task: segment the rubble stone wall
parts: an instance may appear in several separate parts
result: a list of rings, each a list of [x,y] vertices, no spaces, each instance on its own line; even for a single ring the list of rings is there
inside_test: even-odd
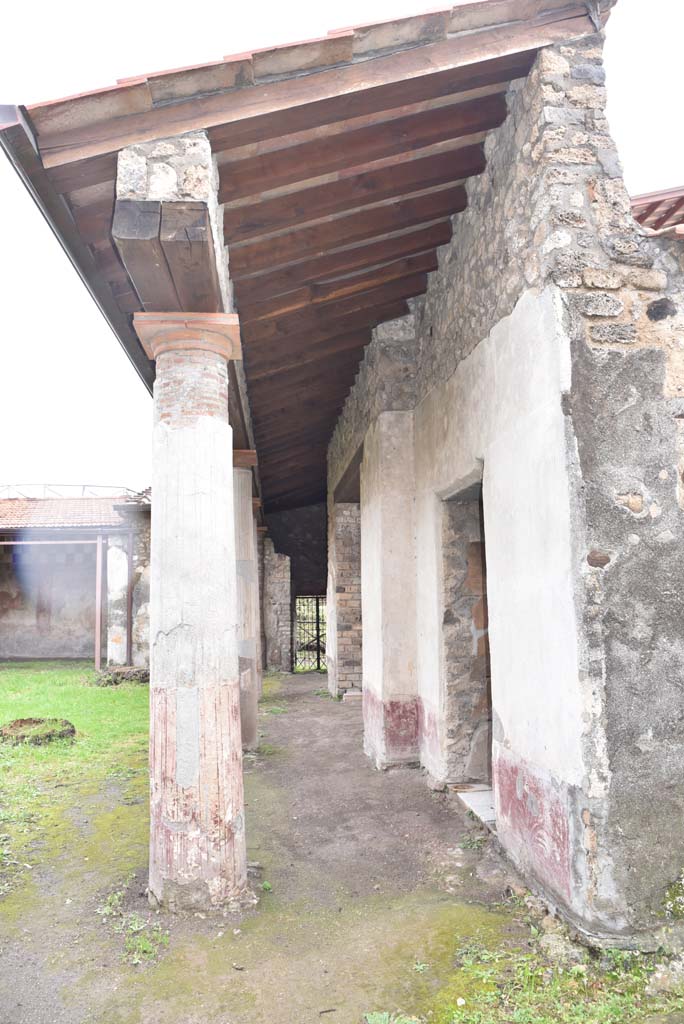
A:
[[[266,642],[266,666],[268,670],[290,672],[292,668],[292,607],[290,558],[276,551],[272,540],[267,537],[264,542],[263,577],[263,617]]]
[[[362,686],[362,637],[361,592],[360,509],[359,502],[334,503],[329,521],[329,536],[328,545],[330,564],[327,598],[327,642],[326,649],[329,690],[336,696],[350,690],[360,690]]]
[[[634,220],[606,119],[602,39],[598,36],[542,50],[528,78],[510,87],[508,120],[487,138],[487,170],[468,182],[468,209],[454,220],[453,241],[442,248],[425,297],[413,303],[414,323],[402,351],[401,402],[414,409],[418,547],[418,579],[401,585],[418,587],[418,669],[422,758],[432,775],[445,770],[446,674],[434,661],[440,626],[441,503],[478,479],[483,479],[492,662],[494,775],[500,840],[519,865],[582,930],[601,941],[661,943],[665,895],[684,864],[684,795],[674,781],[684,769],[684,721],[678,711],[684,679],[684,482],[684,250],[680,244],[647,237]],[[364,439],[395,381],[376,331],[331,442],[328,461],[331,492]],[[521,606],[544,620],[526,635]]]

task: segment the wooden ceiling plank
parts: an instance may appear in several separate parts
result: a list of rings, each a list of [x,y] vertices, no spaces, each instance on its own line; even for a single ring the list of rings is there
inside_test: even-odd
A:
[[[51,167],[117,151],[126,146],[166,136],[224,125],[226,135],[237,134],[237,124],[251,128],[263,139],[270,119],[273,132],[292,131],[353,115],[359,105],[362,112],[386,108],[388,96],[377,97],[377,89],[390,89],[400,83],[457,68],[468,69],[467,79],[484,62],[535,51],[540,47],[590,34],[595,30],[584,3],[577,3],[563,12],[566,16],[541,16],[522,23],[469,33],[334,69],[209,96],[198,97],[156,108],[151,111],[110,119],[69,130],[42,134],[39,141],[44,166]],[[280,130],[272,121],[280,114]]]
[[[239,308],[240,312],[241,324],[245,324],[285,316],[305,308],[321,307],[354,294],[371,290],[384,283],[418,273],[428,273],[437,269],[437,258],[434,250],[427,253],[386,264],[378,268],[324,284],[315,284],[260,302],[248,305],[240,304]]]
[[[88,244],[93,244],[109,236],[114,210],[114,198],[113,196],[85,206],[79,206],[74,204],[69,196],[69,204],[82,241]]]
[[[414,160],[399,159],[377,170],[369,170],[329,183],[234,208],[224,207],[224,230],[230,244],[327,216],[347,211],[394,197],[402,197],[409,193],[455,182],[482,172],[485,166],[483,146],[479,144],[440,153]]]
[[[274,472],[269,469],[267,474],[270,483],[269,490],[270,498],[279,493],[289,493],[290,491],[317,490],[322,489],[325,493],[325,468],[326,462],[325,452],[312,453],[306,461],[293,462],[291,466],[285,465],[282,459],[277,460]],[[317,473],[318,466],[323,470],[323,474]]]
[[[463,186],[444,188],[426,195],[366,208],[360,212],[342,215],[334,219],[321,221],[313,225],[272,238],[231,248],[231,273],[234,279],[259,270],[274,268],[318,254],[325,254],[330,248],[383,236],[393,231],[428,223],[462,211],[467,206],[467,195]]]
[[[467,103],[457,103],[431,111],[371,126],[327,139],[317,140],[294,147],[285,147],[264,155],[220,165],[219,174],[219,200],[225,202],[257,194],[294,182],[309,179],[315,174],[322,174],[419,149],[438,142],[468,137],[497,127],[505,120],[507,109],[505,95],[501,93]]]
[[[322,367],[310,361],[300,365],[286,364],[283,368],[277,381],[277,387],[288,390],[298,384],[320,382],[320,397],[326,399],[328,393],[326,389],[331,375],[335,375],[339,372],[343,373],[348,369],[354,368],[354,372],[358,369],[358,365],[364,351],[361,347],[329,355]],[[269,393],[263,389],[260,393]],[[272,380],[269,384],[272,390]],[[261,383],[265,383],[262,378]]]
[[[334,421],[338,409],[346,396],[346,392],[340,392],[335,403],[330,403],[317,418],[310,417],[297,423],[289,423],[286,409],[281,413],[274,409],[260,426],[259,441],[259,449],[262,461],[282,450],[283,445],[299,443],[302,447],[324,442],[318,440],[319,430],[322,424]],[[292,388],[293,397],[301,398],[301,390]],[[312,436],[315,432],[316,441],[312,443]]]
[[[298,431],[294,430],[287,432],[277,432],[277,423],[273,424],[269,432],[269,438],[260,440],[260,449],[261,453],[260,464],[264,466],[265,471],[270,472],[276,459],[280,460],[286,458],[293,460],[298,456],[303,460],[318,449],[326,449],[327,441],[345,401],[342,397],[337,407],[331,407],[326,418],[316,423],[316,442],[312,444],[311,433],[303,427]]]
[[[262,441],[269,440],[264,434],[264,426],[275,418],[287,413],[288,419],[286,423],[281,423],[282,429],[300,428],[309,423],[312,415],[325,415],[335,406],[344,390],[342,383],[332,373],[323,378],[318,371],[308,370],[308,377],[302,376],[287,387],[260,391],[263,406],[256,417],[257,425]],[[316,390],[305,391],[306,387],[311,381],[321,381],[326,385]],[[346,364],[351,374],[354,363],[353,359]]]
[[[306,478],[300,486],[277,492],[276,496],[269,499],[265,505],[265,515],[309,504],[324,502],[326,498],[325,486],[321,486],[319,482],[321,474],[310,470]],[[326,464],[322,464],[323,471]],[[313,485],[312,480],[316,481]],[[323,472],[323,480],[325,475]]]
[[[269,359],[263,358],[249,366],[249,375],[250,387],[265,379],[275,377],[290,367],[290,360],[295,360],[297,366],[303,366],[324,361],[338,352],[349,351],[362,351],[371,342],[371,331],[363,331],[333,337],[321,342],[310,344],[305,343],[296,347],[288,346],[288,353],[286,358],[281,354]]]
[[[329,144],[350,133],[365,128],[379,128],[413,115],[424,115],[443,107],[472,102],[496,94],[505,94],[510,84],[509,76],[500,76],[502,80],[478,89],[469,89],[450,94],[395,106],[360,116],[354,116],[315,126],[302,131],[283,133],[273,137],[261,138],[250,144],[224,151],[216,151],[219,174],[222,168],[252,158],[268,158],[270,154],[283,152],[314,142],[325,142]]]
[[[367,318],[368,326],[371,322],[378,323],[379,309],[398,300],[403,300],[423,293],[427,286],[427,274],[421,273],[384,284],[370,291],[351,296],[328,305],[321,310],[311,307],[288,316],[245,326],[243,333],[247,341],[256,337],[263,341],[285,340],[295,333],[303,334],[310,330],[325,329],[330,333],[344,318],[356,315]]]
[[[331,280],[346,273],[383,264],[397,258],[414,255],[431,250],[448,242],[451,238],[452,228],[450,220],[441,220],[424,227],[416,228],[369,242],[361,242],[350,248],[334,249],[316,258],[308,258],[266,273],[235,280],[236,293],[241,302],[259,301],[294,289],[302,283],[317,282]]]
[[[117,160],[117,152],[111,152],[91,158],[67,163],[61,166],[49,169],[47,173],[52,186],[59,193],[67,193],[107,182],[114,182],[116,178]]]
[[[259,124],[247,121],[237,124],[231,122],[210,128],[209,134],[213,149],[219,155],[231,153],[267,139],[281,139],[285,134],[292,135],[357,118],[382,115],[413,105],[443,98],[447,100],[474,90],[497,86],[503,90],[512,81],[528,74],[537,52],[536,48],[465,66],[452,67],[419,77],[407,77],[385,86],[377,86],[346,96],[344,102],[338,102],[335,97],[321,100],[315,115],[309,106],[287,109],[285,125],[288,131],[283,131],[284,117],[276,113],[262,117]]]
[[[305,336],[311,344],[327,339],[333,334],[350,333],[357,330],[371,329],[379,323],[404,316],[410,311],[405,300],[401,299],[371,308],[363,309],[337,316],[330,322],[321,324],[314,327],[309,323],[303,331],[300,323],[280,324],[277,345],[286,346],[292,337]],[[256,333],[252,328],[243,333],[243,350],[252,353],[259,345],[269,351],[273,350],[274,337],[272,331]],[[287,328],[291,328],[289,335]]]

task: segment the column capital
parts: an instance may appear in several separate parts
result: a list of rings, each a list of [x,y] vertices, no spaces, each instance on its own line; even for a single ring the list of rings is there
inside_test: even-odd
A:
[[[146,353],[151,360],[156,360],[162,353],[205,351],[216,353],[228,361],[242,359],[239,320],[237,314],[184,312],[135,312],[133,319],[133,326]]]

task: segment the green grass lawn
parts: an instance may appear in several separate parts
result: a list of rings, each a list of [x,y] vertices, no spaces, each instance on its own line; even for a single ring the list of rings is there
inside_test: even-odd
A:
[[[96,687],[92,663],[34,662],[28,663],[0,663],[0,726],[20,718],[67,718],[76,728],[76,740],[56,741],[44,746],[0,744],[0,895],[9,891],[49,845],[55,855],[66,841],[69,829],[68,812],[77,803],[100,790],[111,779],[143,795],[147,790],[148,686],[127,683],[117,687]]]

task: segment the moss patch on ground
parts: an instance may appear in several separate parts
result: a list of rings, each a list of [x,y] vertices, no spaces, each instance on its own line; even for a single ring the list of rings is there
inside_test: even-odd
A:
[[[124,828],[123,818],[136,819],[136,848],[146,832],[148,691],[131,683],[110,690],[94,687],[94,673],[89,663],[38,663],[0,663],[0,723],[31,717],[68,719],[77,727],[75,740],[57,740],[46,746],[20,745],[0,745],[0,896],[22,885],[30,887],[29,873],[36,863],[50,863],[68,848],[75,836],[74,810],[90,804],[93,814],[102,809],[101,793],[109,785],[121,791],[124,803],[100,823],[91,849],[92,859],[82,863],[102,866],[102,858],[117,862],[127,859],[125,847],[130,841],[132,821]],[[0,902],[0,913],[7,916],[16,899]],[[83,847],[83,834],[78,836],[79,847]]]
[[[263,674],[263,678],[262,695],[260,701],[261,704],[272,702],[275,697],[281,692],[283,685],[283,678],[282,673],[269,671]]]

